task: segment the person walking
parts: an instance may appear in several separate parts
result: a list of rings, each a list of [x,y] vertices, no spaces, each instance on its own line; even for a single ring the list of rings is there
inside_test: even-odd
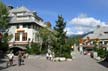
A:
[[[20,66],[22,63],[22,52],[20,50],[18,53],[18,65]]]
[[[9,64],[11,67],[13,65],[14,53],[13,55],[12,51],[8,54],[7,55],[8,59],[7,64],[7,68]]]
[[[24,66],[25,58],[26,58],[25,51],[22,51],[22,63]]]

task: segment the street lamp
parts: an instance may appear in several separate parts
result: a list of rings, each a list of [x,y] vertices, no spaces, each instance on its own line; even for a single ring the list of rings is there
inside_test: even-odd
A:
[[[0,33],[0,43],[2,39],[2,33]]]
[[[30,43],[30,38],[28,38],[28,44],[29,48],[31,48]]]

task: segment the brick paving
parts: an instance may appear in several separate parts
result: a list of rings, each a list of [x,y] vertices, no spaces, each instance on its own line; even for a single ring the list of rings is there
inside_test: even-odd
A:
[[[86,56],[78,54],[72,61],[57,62],[54,62],[46,60],[44,56],[31,56],[27,59],[25,60],[25,64],[21,66],[18,66],[17,63],[17,59],[16,61],[17,57],[16,58],[14,64],[15,64],[17,65],[7,68],[6,67],[6,63],[4,62],[5,63],[0,63],[0,69],[1,67],[0,71],[108,71],[108,68],[103,66],[104,65],[102,65],[98,63],[97,62],[96,60],[92,59],[88,56]]]

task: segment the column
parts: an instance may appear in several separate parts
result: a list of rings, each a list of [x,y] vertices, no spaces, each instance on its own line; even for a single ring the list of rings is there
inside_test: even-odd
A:
[[[20,33],[20,41],[22,41],[22,35],[23,35],[21,31]]]
[[[106,44],[104,42],[106,41],[102,41],[102,44]]]

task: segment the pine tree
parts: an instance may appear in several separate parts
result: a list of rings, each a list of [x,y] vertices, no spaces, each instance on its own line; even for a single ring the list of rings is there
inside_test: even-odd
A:
[[[58,16],[58,20],[56,22],[56,26],[54,28],[56,32],[56,35],[55,36],[57,40],[56,41],[56,47],[54,48],[55,56],[58,57],[68,57],[66,58],[70,57],[70,50],[66,45],[66,40],[65,42],[66,36],[66,32],[64,30],[66,26],[66,22],[64,22],[64,18],[62,16]]]

